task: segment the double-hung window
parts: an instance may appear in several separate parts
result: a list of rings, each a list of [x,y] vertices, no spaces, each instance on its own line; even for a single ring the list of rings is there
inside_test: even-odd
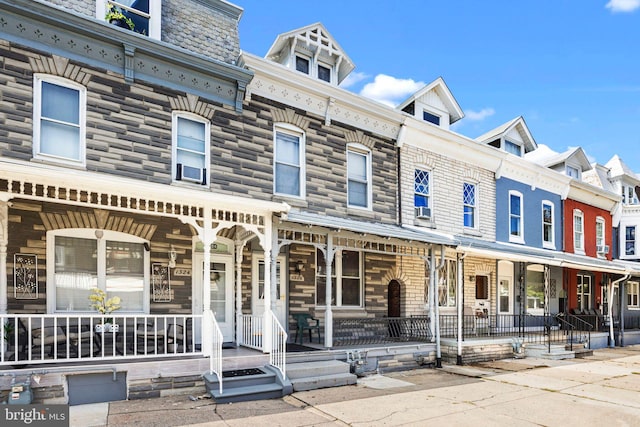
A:
[[[287,126],[283,124],[276,127],[275,132],[275,151],[274,155],[275,161],[274,192],[278,194],[297,197],[304,197],[305,187],[304,160],[304,143],[305,139],[302,131],[292,126]]]
[[[355,146],[349,146],[347,151],[348,199],[348,206],[353,207],[366,208],[370,208],[371,204],[371,169],[370,152],[366,149]]]
[[[160,39],[161,11],[161,0],[97,0],[97,19],[108,19],[110,23],[121,27],[150,37],[156,39]]]
[[[414,205],[416,213],[416,217],[421,218],[431,218],[430,182],[431,175],[429,171],[419,169],[415,169],[414,178]]]
[[[584,310],[591,309],[592,307],[591,297],[592,293],[592,276],[587,274],[577,274],[577,305],[580,310]]]
[[[625,226],[625,255],[632,256],[636,254],[635,243],[636,226]]]
[[[637,282],[632,282],[630,281],[626,283],[627,297],[627,307],[634,309],[640,309],[640,302],[639,298],[640,294],[640,284]]]
[[[601,217],[596,217],[596,250],[598,256],[605,256],[605,220]]]
[[[338,252],[334,258],[331,277],[332,289],[331,288],[332,299],[331,304],[338,307],[362,307],[362,252],[343,250]],[[326,306],[326,285],[327,281],[326,270],[326,263],[324,255],[322,251],[316,250],[316,304],[319,306]]]
[[[107,299],[117,295],[121,300],[121,312],[148,312],[149,290],[149,254],[144,247],[145,241],[133,235],[106,230],[82,229],[64,229],[47,232],[47,282],[53,286],[47,286],[48,312],[91,311],[89,296],[93,288],[98,288],[107,292]]]
[[[457,261],[452,259],[446,259],[443,267],[440,271],[441,276],[437,286],[438,292],[438,303],[440,307],[456,307],[457,270]]]
[[[477,188],[475,184],[465,182],[463,185],[463,217],[464,227],[471,228],[477,228]]]
[[[515,242],[520,243],[524,243],[523,224],[523,201],[522,194],[518,192],[512,191],[509,194],[509,240]]]
[[[34,78],[34,116],[33,120],[34,142],[34,158],[38,158],[66,163],[85,165],[85,125],[86,103],[86,88],[71,81],[58,77],[36,74]]]
[[[182,112],[174,112],[173,117],[172,128],[174,171],[175,171],[174,180],[179,181],[186,181],[196,183],[200,185],[207,185],[209,180],[207,172],[210,161],[210,124],[208,120],[190,113]]]
[[[573,213],[573,220],[574,242],[574,252],[579,253],[584,253],[584,216],[582,211],[576,209]]]
[[[554,218],[554,204],[548,201],[542,201],[542,229],[543,247],[550,248],[555,248],[555,241]]]

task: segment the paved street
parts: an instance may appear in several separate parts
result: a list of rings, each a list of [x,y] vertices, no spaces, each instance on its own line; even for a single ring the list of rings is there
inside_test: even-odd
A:
[[[572,425],[589,426],[640,426],[640,345],[623,348],[598,350],[589,358],[560,361],[550,361],[539,359],[513,359],[460,367],[447,365],[442,370],[422,369],[371,376],[360,379],[357,385],[295,393],[282,399],[217,405],[209,399],[190,400],[184,396],[71,407],[72,425],[78,426],[103,425],[114,426],[249,426],[318,426],[339,425],[362,426],[430,425],[489,426],[525,426],[529,425],[560,426]]]

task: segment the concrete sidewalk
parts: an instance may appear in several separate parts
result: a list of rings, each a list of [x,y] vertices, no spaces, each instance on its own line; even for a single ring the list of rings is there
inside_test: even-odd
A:
[[[360,378],[357,385],[299,392],[281,399],[230,404],[217,404],[210,399],[202,398],[195,401],[183,396],[83,405],[71,407],[71,426],[219,426],[274,425],[291,426],[314,425],[397,425],[433,423],[452,425],[530,425],[565,426],[580,420],[580,426],[603,425],[640,425],[640,345],[622,348],[598,350],[589,358],[554,361],[530,358],[503,360],[469,366],[445,365],[443,369],[419,369]]]

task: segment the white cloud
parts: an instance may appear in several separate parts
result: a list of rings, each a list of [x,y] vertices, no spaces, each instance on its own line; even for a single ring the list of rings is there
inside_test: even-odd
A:
[[[340,84],[340,87],[346,89],[370,77],[369,76],[369,75],[359,72],[353,72],[347,76]]]
[[[467,119],[473,121],[480,121],[495,114],[495,110],[492,108],[483,108],[483,109],[479,111],[467,110],[464,112],[466,120]]]
[[[640,0],[610,0],[605,7],[609,9],[613,12],[631,12],[639,8],[640,8]]]
[[[426,85],[422,82],[417,82],[411,79],[401,79],[382,74],[378,74],[371,83],[367,83],[360,92],[360,95],[370,98],[390,106],[394,107],[399,103],[405,100],[410,95]]]

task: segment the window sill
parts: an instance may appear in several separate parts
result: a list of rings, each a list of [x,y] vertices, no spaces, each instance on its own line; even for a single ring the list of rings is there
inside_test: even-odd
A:
[[[463,230],[463,234],[477,237],[481,237],[484,235],[478,229],[470,228],[464,228]]]
[[[510,243],[519,244],[525,245],[525,240],[521,238],[514,238],[510,237],[509,240]]]
[[[193,182],[183,181],[172,181],[171,185],[174,186],[182,188],[186,188],[205,191],[209,191],[210,189],[209,185],[204,185]]]
[[[347,207],[347,214],[350,215],[363,216],[361,217],[373,218],[375,217],[375,213],[369,208]]]
[[[545,249],[556,250],[556,248],[555,244],[547,244],[543,243],[543,248]]]
[[[434,220],[423,220],[415,218],[413,222],[413,225],[427,228],[435,229],[437,228],[436,224]]]
[[[66,168],[71,168],[79,170],[86,170],[86,164],[83,162],[46,157],[36,156],[31,159],[30,161],[35,163],[46,164],[54,166],[63,166]]]
[[[308,208],[308,200],[294,196],[290,196],[279,194],[274,194],[272,197],[272,201],[277,202],[285,202],[293,207],[297,207]]]

